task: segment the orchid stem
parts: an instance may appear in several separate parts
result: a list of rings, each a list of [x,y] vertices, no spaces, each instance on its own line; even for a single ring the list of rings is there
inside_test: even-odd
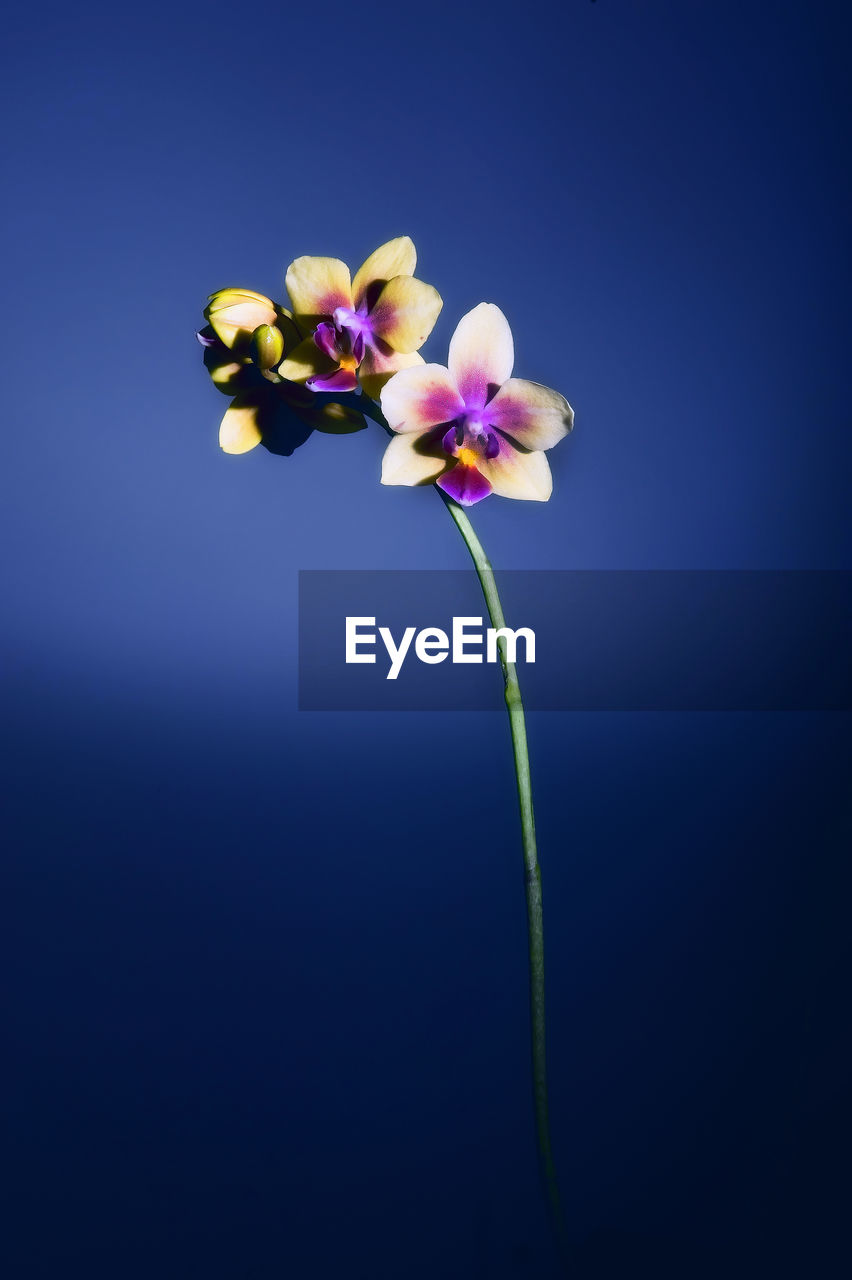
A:
[[[541,873],[538,862],[525,717],[516,666],[508,661],[506,636],[499,636],[497,641],[504,681],[504,695],[510,722],[522,830],[528,933],[531,1043],[534,1105],[540,1166],[561,1261],[567,1271],[567,1242],[550,1135],[546,1067],[544,951]],[[493,627],[499,632],[506,624],[493,569],[481,543],[463,507],[436,486],[436,491],[449,512],[471,556]],[[379,407],[366,395],[352,398],[352,404],[376,422],[390,435],[394,435]]]
[[[565,1229],[550,1135],[546,1067],[544,951],[541,873],[538,862],[525,717],[516,666],[508,660],[505,635],[497,640],[504,681],[504,695],[510,722],[522,831],[528,932],[530,1013],[534,1103],[541,1173],[547,1194],[553,1225],[563,1262],[566,1254]],[[498,630],[505,628],[506,624],[493,569],[481,543],[463,507],[438,489],[438,493],[456,525],[472,558],[493,627]]]

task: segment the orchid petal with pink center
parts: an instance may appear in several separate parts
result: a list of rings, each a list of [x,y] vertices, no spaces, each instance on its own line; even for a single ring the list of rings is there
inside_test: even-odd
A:
[[[511,331],[503,312],[495,304],[481,303],[461,319],[450,341],[448,367],[469,409],[481,409],[511,375],[514,361],[514,349]]]
[[[287,270],[285,284],[293,306],[294,314],[303,325],[314,327],[322,321],[330,318],[338,307],[352,308],[352,292],[349,269],[341,260],[335,258],[304,256],[295,260]]]
[[[369,314],[373,332],[397,351],[409,353],[419,349],[432,331],[443,304],[440,294],[432,286],[412,277],[398,276],[388,282],[384,287]]]
[[[434,426],[452,422],[466,412],[464,402],[447,368],[437,364],[426,364],[399,372],[383,390],[381,396],[382,411],[393,430],[404,433],[425,431]]]
[[[510,377],[487,404],[485,415],[489,423],[526,448],[532,450],[544,450],[552,448],[572,430],[574,416],[570,404],[558,393],[537,383]]]

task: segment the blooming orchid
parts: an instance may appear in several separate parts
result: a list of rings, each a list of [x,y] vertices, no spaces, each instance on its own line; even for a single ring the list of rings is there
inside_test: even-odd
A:
[[[420,485],[434,482],[459,504],[470,507],[493,492],[504,497],[544,501],[550,497],[553,480],[544,452],[566,436],[573,428],[573,410],[561,394],[533,382],[512,377],[514,347],[510,326],[499,307],[484,302],[461,318],[449,345],[448,367],[430,363],[398,372],[381,391],[381,407],[389,425],[397,434],[390,442],[383,458],[382,483],[389,485]]]
[[[443,303],[436,289],[413,277],[417,254],[410,237],[399,237],[377,248],[351,280],[348,266],[337,258],[303,256],[292,262],[285,276],[296,324],[311,334],[290,353],[280,369],[281,376],[295,382],[305,382],[311,390],[331,392],[355,391],[359,381],[366,394],[376,397],[386,381],[399,370],[424,363],[418,352],[431,332]]]

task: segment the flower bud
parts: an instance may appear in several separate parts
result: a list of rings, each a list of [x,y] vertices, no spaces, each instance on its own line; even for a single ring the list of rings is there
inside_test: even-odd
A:
[[[253,332],[250,347],[251,359],[262,370],[266,371],[274,368],[280,363],[284,352],[284,341],[282,333],[276,326],[264,323],[258,326]]]
[[[217,337],[227,348],[244,347],[254,330],[260,325],[276,323],[277,315],[274,303],[263,295],[247,290],[230,288],[219,291],[211,296],[203,314]]]

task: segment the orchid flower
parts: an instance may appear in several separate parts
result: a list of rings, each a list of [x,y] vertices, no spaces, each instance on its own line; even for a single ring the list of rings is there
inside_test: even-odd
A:
[[[462,317],[450,342],[448,365],[428,364],[398,372],[381,391],[381,407],[389,425],[397,434],[390,442],[383,458],[382,483],[389,485],[416,485],[434,483],[462,506],[471,506],[492,493],[511,498],[546,501],[552,492],[552,478],[545,451],[571,432],[574,412],[562,395],[536,383],[511,377],[514,359],[513,335],[503,312],[494,304],[482,303]]]
[[[220,424],[219,444],[229,454],[244,454],[272,436],[285,417],[295,417],[307,428],[334,434],[352,433],[367,426],[362,415],[351,407],[314,396],[303,387],[286,381],[274,372],[286,349],[298,344],[300,336],[289,311],[263,295],[250,290],[229,288],[212,294],[204,313],[208,323],[197,335],[204,350],[204,362],[216,387],[233,399]]]
[[[418,352],[432,330],[443,303],[436,289],[413,277],[416,264],[416,249],[409,237],[399,237],[379,247],[363,264],[352,280],[348,266],[337,258],[303,256],[291,263],[285,278],[297,326],[311,334],[285,358],[280,375],[294,382],[303,382],[314,391],[346,392],[355,390],[359,382],[366,393],[376,399],[383,385],[396,371],[424,363]]]

